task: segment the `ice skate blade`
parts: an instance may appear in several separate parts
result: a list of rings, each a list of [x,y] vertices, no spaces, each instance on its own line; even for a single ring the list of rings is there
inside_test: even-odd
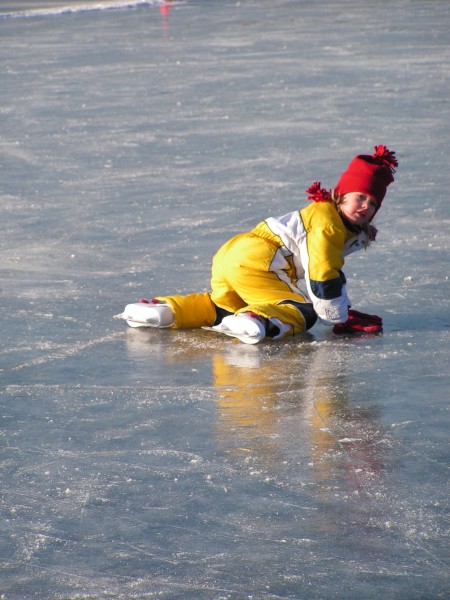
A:
[[[201,329],[224,335],[238,339],[242,342],[248,344],[258,344],[262,339],[258,336],[247,336],[240,334],[236,334],[224,329],[219,329],[218,326],[210,327],[204,325]]]
[[[158,324],[153,324],[147,321],[144,321],[134,320],[130,318],[125,313],[121,313],[113,316],[114,319],[123,320],[131,327],[137,328],[138,327],[155,328],[159,328]]]

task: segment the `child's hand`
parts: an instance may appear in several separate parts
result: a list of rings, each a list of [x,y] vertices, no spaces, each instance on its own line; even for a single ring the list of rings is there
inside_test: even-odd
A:
[[[373,315],[357,311],[353,309],[349,309],[348,313],[350,318],[351,317],[355,317],[363,320],[370,321],[377,324],[382,325],[382,318],[376,315]]]
[[[372,315],[363,313],[352,309],[348,311],[349,317],[347,322],[335,325],[332,332],[338,335],[350,333],[375,333],[382,332],[382,319],[376,315]]]

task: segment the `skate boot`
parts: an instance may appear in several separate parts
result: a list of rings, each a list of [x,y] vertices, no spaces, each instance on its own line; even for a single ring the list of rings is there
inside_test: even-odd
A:
[[[129,326],[134,327],[170,328],[175,322],[175,318],[172,310],[170,306],[156,300],[148,301],[143,299],[136,303],[128,304],[125,308],[123,313],[116,315],[114,318],[125,320]]]
[[[256,344],[263,340],[266,336],[266,331],[265,326],[261,318],[253,313],[250,312],[246,313],[241,313],[224,317],[221,323],[210,328],[214,331],[224,334],[228,336],[237,338],[242,342],[248,344]]]

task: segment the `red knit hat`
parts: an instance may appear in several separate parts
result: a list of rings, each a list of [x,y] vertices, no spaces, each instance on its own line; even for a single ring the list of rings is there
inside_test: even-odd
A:
[[[385,196],[388,185],[394,181],[393,175],[398,164],[395,153],[390,151],[384,145],[374,146],[375,153],[372,156],[368,155],[358,155],[351,161],[347,169],[341,176],[335,188],[335,194],[342,195],[352,192],[359,192],[373,197],[377,203],[377,210],[379,209]]]

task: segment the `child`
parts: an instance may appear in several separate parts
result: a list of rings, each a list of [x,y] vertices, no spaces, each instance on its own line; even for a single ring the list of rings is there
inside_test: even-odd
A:
[[[394,153],[382,145],[375,147],[374,155],[357,155],[340,178],[333,191],[322,188],[320,182],[315,182],[307,191],[309,200],[314,201],[306,207],[277,218],[271,217],[260,223],[251,231],[237,235],[223,245],[214,256],[212,265],[211,292],[186,295],[158,296],[152,300],[128,305],[119,317],[125,319],[130,326],[186,328],[205,327],[237,338],[246,343],[257,343],[266,338],[276,340],[309,330],[318,319],[326,325],[333,326],[334,333],[377,332],[382,331],[382,322],[379,317],[350,310],[351,304],[346,291],[346,280],[342,270],[345,256],[368,245],[375,237],[377,230],[371,223],[383,200],[388,185],[394,181],[393,175],[398,164]],[[299,280],[304,280],[306,291],[299,287]]]

